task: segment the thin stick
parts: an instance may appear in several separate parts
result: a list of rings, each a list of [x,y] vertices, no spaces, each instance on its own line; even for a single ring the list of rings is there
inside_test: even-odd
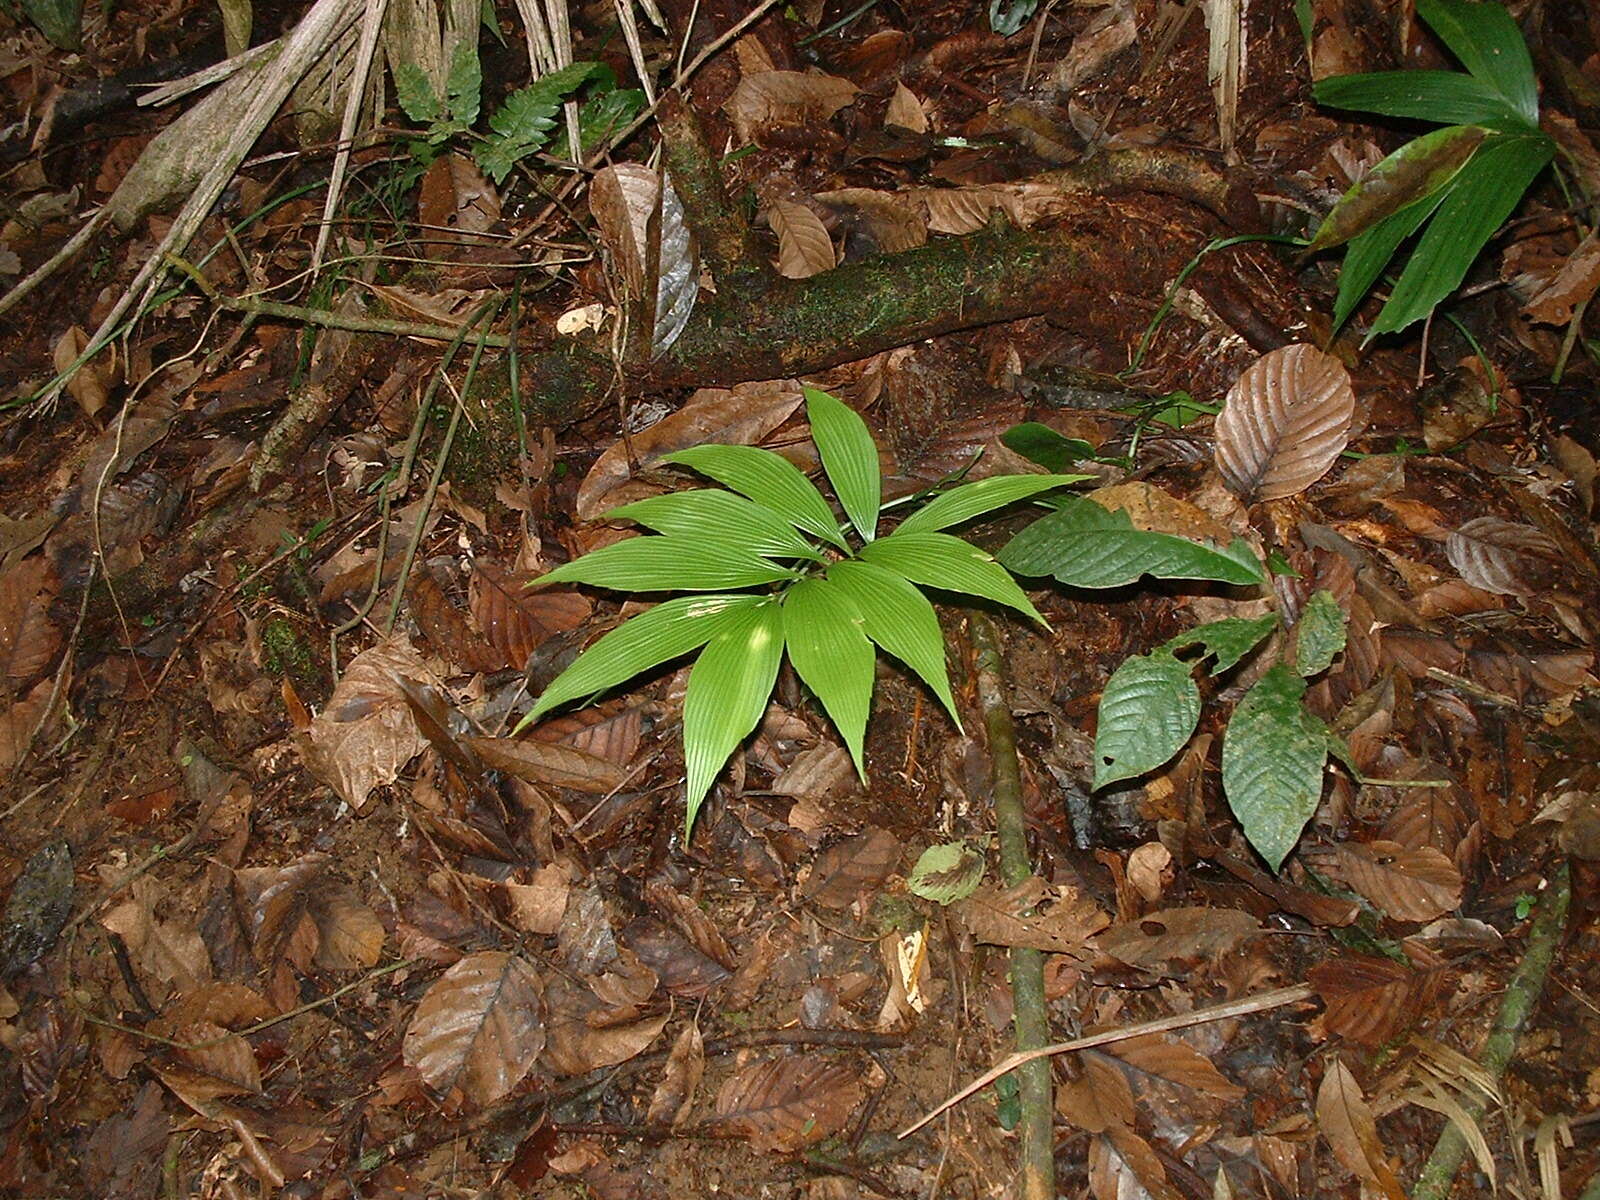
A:
[[[1314,989],[1307,983],[1292,986],[1114,1030],[1110,1030],[1024,1052],[1011,1055],[902,1131],[898,1136],[904,1138],[915,1132],[944,1112],[990,1084],[1003,1075],[1033,1060],[1081,1050],[1138,1037],[1180,1029],[1272,1009],[1304,1001],[1314,996]]]

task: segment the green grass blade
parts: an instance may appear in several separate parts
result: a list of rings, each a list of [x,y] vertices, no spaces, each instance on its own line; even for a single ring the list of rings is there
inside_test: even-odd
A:
[[[792,524],[842,549],[848,548],[832,511],[823,497],[798,468],[776,453],[755,447],[726,445],[706,445],[677,451],[663,456],[663,461],[684,465],[781,514]]]
[[[865,781],[863,746],[874,680],[875,652],[867,636],[859,608],[847,592],[831,580],[814,577],[800,582],[788,589],[783,598],[784,635],[789,657],[802,681],[816,695],[843,738],[861,779]]]
[[[800,536],[789,521],[768,507],[726,491],[711,489],[699,489],[652,497],[615,508],[604,515],[606,520],[629,520],[660,533],[692,537],[708,534],[724,538],[738,537],[739,542],[757,554],[813,560],[821,558],[817,549]]]
[[[828,393],[809,387],[804,389],[811,431],[825,470],[846,514],[863,540],[869,542],[874,539],[881,503],[881,476],[876,445],[862,418],[852,409]]]
[[[1367,338],[1399,331],[1422,318],[1459,286],[1480,251],[1520,202],[1525,191],[1553,156],[1553,144],[1542,134],[1508,136],[1487,142],[1453,180]]]
[[[997,476],[961,485],[936,497],[906,518],[890,536],[898,536],[944,529],[1045,491],[1083,481],[1092,477],[1079,474]]]
[[[1475,78],[1492,87],[1531,128],[1538,126],[1538,106],[1536,77],[1527,45],[1514,19],[1500,4],[1451,0],[1417,0],[1416,10]]]
[[[700,595],[676,598],[657,605],[604,635],[586,650],[551,683],[519,726],[520,730],[564,703],[603,692],[645,671],[700,648],[742,612],[764,602],[764,597],[749,595]]]
[[[853,600],[862,618],[864,632],[876,644],[915,672],[940,700],[959,729],[962,724],[949,687],[942,630],[930,601],[911,583],[893,571],[862,561],[847,561],[834,564],[828,571],[826,579]]]
[[[684,699],[683,725],[686,777],[686,838],[692,831],[695,818],[714,780],[740,742],[752,731],[764,712],[781,662],[784,643],[781,610],[775,598],[764,598],[757,604],[741,609],[711,638],[690,671]]]
[[[1401,243],[1418,229],[1439,206],[1448,192],[1460,179],[1459,172],[1445,188],[1403,208],[1350,240],[1341,269],[1333,316],[1333,331],[1337,332],[1375,284]]]
[[[939,532],[915,532],[880,540],[862,548],[862,560],[891,570],[920,585],[981,597],[1014,609],[1047,627],[1046,622],[1008,572],[987,553],[956,537]]]
[[[1489,85],[1469,75],[1451,71],[1417,70],[1357,74],[1327,78],[1313,85],[1313,95],[1323,105],[1447,125],[1526,126],[1522,117]]]
[[[748,587],[792,578],[793,571],[754,554],[731,537],[702,535],[692,537],[669,535],[636,537],[600,548],[554,570],[534,581],[535,586],[566,582],[575,582],[627,592],[695,590]]]

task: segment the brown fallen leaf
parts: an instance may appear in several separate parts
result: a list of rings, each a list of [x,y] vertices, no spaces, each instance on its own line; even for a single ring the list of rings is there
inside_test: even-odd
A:
[[[1135,1120],[1135,1100],[1127,1075],[1108,1057],[1086,1053],[1082,1059],[1082,1073],[1077,1078],[1062,1081],[1057,1085],[1055,1104],[1057,1112],[1070,1124],[1091,1133],[1101,1133],[1115,1126],[1132,1127]]]
[[[1347,444],[1354,410],[1354,392],[1346,369],[1338,359],[1308,344],[1295,344],[1268,353],[1245,371],[1231,389],[1215,424],[1215,463],[1229,489],[1244,499],[1272,500],[1297,494],[1316,482],[1334,463]]]
[[[430,645],[459,671],[467,673],[490,672],[509,665],[521,665],[511,663],[470,626],[465,617],[450,601],[429,570],[423,569],[414,573],[407,591],[407,607]]]
[[[1550,564],[1560,560],[1560,551],[1552,539],[1537,528],[1491,516],[1471,519],[1450,534],[1445,544],[1446,556],[1464,581],[1471,586],[1491,593],[1522,596],[1532,595],[1541,589]]]
[[[901,851],[900,841],[889,831],[875,827],[829,846],[819,853],[812,864],[810,873],[801,886],[801,892],[808,899],[826,908],[844,909],[860,895],[877,887],[897,865]]]
[[[861,1073],[855,1065],[819,1054],[756,1058],[731,1074],[719,1091],[715,1107],[718,1124],[741,1132],[757,1151],[792,1152],[819,1142],[843,1129],[863,1095]]]
[[[1318,1091],[1316,1106],[1318,1126],[1338,1161],[1365,1183],[1380,1191],[1391,1200],[1404,1200],[1405,1195],[1379,1137],[1373,1112],[1352,1073],[1336,1058],[1330,1061]]]
[[[54,572],[47,558],[34,555],[0,575],[0,695],[10,698],[20,688],[30,683],[47,667],[60,645],[61,633],[49,616],[49,608],[56,595]]]
[[[532,966],[518,956],[498,951],[485,951],[465,956],[441,976],[424,994],[402,1040],[404,1058],[435,1091],[448,1098],[456,1095],[472,1106],[483,1108],[509,1093],[526,1075],[545,1046],[543,982]]]
[[[795,201],[775,200],[767,211],[767,222],[777,236],[779,246],[778,273],[787,278],[805,278],[833,268],[838,261],[832,238],[822,220],[809,206]]]
[[[1333,878],[1343,882],[1394,918],[1402,921],[1427,922],[1459,906],[1463,887],[1460,872],[1446,854],[1433,846],[1407,847],[1387,840],[1367,843],[1347,842],[1328,847],[1325,851],[1308,851]]]
[[[1372,1048],[1382,1046],[1405,1031],[1420,1015],[1431,1010],[1453,980],[1445,970],[1416,970],[1387,959],[1363,955],[1347,955],[1313,965],[1306,975],[1325,1005],[1323,1013],[1316,1019],[1315,1028]]]
[[[171,990],[186,991],[197,988],[211,978],[212,969],[205,945],[197,928],[183,920],[159,920],[154,909],[161,893],[152,879],[135,880],[129,891],[129,898],[117,904],[99,919],[107,930],[122,937],[145,986],[158,1004]]]
[[[1592,230],[1566,259],[1557,273],[1535,292],[1523,306],[1523,312],[1533,321],[1560,326],[1570,324],[1575,308],[1592,297],[1600,286],[1600,235]]]
[[[767,131],[781,127],[824,123],[840,109],[853,103],[859,89],[847,80],[835,76],[782,70],[756,72],[743,77],[724,106],[741,145],[757,141]]]
[[[406,634],[397,633],[358,655],[342,675],[323,711],[314,718],[301,746],[306,766],[356,811],[364,807],[373,788],[393,783],[405,765],[427,745],[397,680],[402,676],[419,681],[432,678]]]
[[[1036,875],[1013,889],[1001,889],[992,885],[980,886],[972,895],[952,906],[952,911],[977,941],[987,944],[1029,947],[1051,953],[1082,954],[1091,937],[1107,926],[1110,918],[1092,902],[1069,888],[1053,889]]]
[[[1260,929],[1256,919],[1239,910],[1201,907],[1180,907],[1160,910],[1108,930],[1099,937],[1098,944],[1102,951],[1132,966],[1148,969],[1158,969],[1180,960],[1213,959],[1227,952]]]
[[[641,743],[652,709],[647,703],[605,702],[541,721],[530,733],[533,739],[541,742],[566,744],[593,756],[618,765],[628,764],[632,761]]]
[[[582,626],[592,612],[592,602],[580,593],[556,589],[528,590],[529,576],[504,572],[489,562],[477,560],[469,586],[469,602],[475,620],[485,639],[501,655],[501,665],[523,669],[536,649],[551,638]]]
[[[1182,1040],[1168,1040],[1156,1034],[1111,1043],[1105,1050],[1135,1070],[1227,1100],[1237,1100],[1246,1095],[1246,1090],[1225,1077],[1208,1057]]]
[[[343,971],[369,969],[378,962],[385,938],[385,930],[376,913],[348,887],[321,891],[312,897],[308,910],[320,936],[314,960],[316,966],[326,970]]]
[[[655,1041],[670,1018],[670,1012],[640,1017],[634,1005],[614,1006],[602,1002],[591,989],[559,975],[552,975],[547,990],[549,1036],[539,1062],[556,1077],[572,1077],[633,1059]]]
[[[279,867],[242,868],[233,873],[235,899],[256,960],[263,970],[271,971],[284,956],[302,970],[308,969],[319,948],[319,929],[309,910],[332,858],[316,852]]]
[[[596,794],[612,793],[626,781],[629,773],[623,766],[594,756],[570,745],[545,742],[529,738],[491,737],[468,737],[462,740],[486,766],[532,783],[543,783]]]
[[[704,1071],[704,1049],[703,1038],[697,1022],[691,1019],[680,1032],[669,1052],[660,1080],[653,1092],[646,1116],[647,1123],[679,1128],[686,1124],[692,1111],[695,1095]]]

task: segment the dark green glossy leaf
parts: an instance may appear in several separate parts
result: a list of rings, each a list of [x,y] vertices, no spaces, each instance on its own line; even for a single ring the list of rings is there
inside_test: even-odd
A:
[[[941,530],[1043,492],[1081,482],[1092,477],[1078,474],[996,476],[961,485],[936,497],[907,517],[890,536],[897,536]]]
[[[821,556],[816,548],[799,535],[791,523],[770,508],[730,492],[711,489],[699,489],[648,498],[618,507],[604,514],[606,520],[629,520],[660,533],[696,537],[707,534],[726,539],[735,539],[756,554],[817,560]]]
[[[1396,212],[1355,237],[1349,243],[1341,269],[1332,325],[1336,331],[1366,296],[1381,275],[1402,242],[1416,231],[1438,207],[1449,190],[1459,180],[1459,173],[1444,188]]]
[[[662,461],[684,465],[783,515],[790,523],[843,549],[848,546],[826,501],[800,470],[787,460],[770,451],[754,447],[730,445],[706,445],[681,450],[663,456]]]
[[[22,0],[22,10],[53,45],[63,50],[76,51],[81,47],[81,24],[82,0]]]
[[[1526,43],[1512,15],[1499,3],[1469,2],[1462,0],[1417,0],[1416,10],[1475,78],[1492,87],[1531,128],[1538,125],[1537,81]]]
[[[1193,645],[1204,646],[1204,657],[1216,656],[1211,674],[1219,675],[1229,670],[1248,654],[1278,627],[1278,616],[1270,613],[1256,619],[1227,618],[1201,625],[1169,640],[1164,647],[1169,651],[1175,652]]]
[[[1315,812],[1320,799],[1328,745],[1325,725],[1302,706],[1305,682],[1289,667],[1281,663],[1271,668],[1240,701],[1225,733],[1222,766],[1224,792],[1247,838],[1275,872],[1297,843],[1304,826]]]
[[[1246,543],[1239,539],[1226,549],[1194,542],[1172,535],[1135,529],[1126,511],[1111,512],[1088,500],[1073,498],[1061,500],[1059,509],[1020,532],[998,555],[1001,564],[1020,575],[1051,576],[1072,587],[1107,588],[1127,585],[1146,575],[1161,578],[1202,579],[1241,585],[1263,583],[1261,565]]]
[[[807,387],[804,391],[811,432],[825,470],[846,514],[862,539],[868,542],[874,540],[881,503],[881,476],[876,445],[864,421],[854,410],[826,392]]]
[[[1077,462],[1093,460],[1096,455],[1095,446],[1081,439],[1067,438],[1048,426],[1038,422],[1024,422],[1010,428],[1001,435],[1001,441],[1006,447],[1053,472],[1065,472]]]
[[[851,595],[830,578],[810,578],[796,583],[783,594],[784,637],[790,659],[802,681],[816,695],[840,733],[861,778],[865,780],[863,741],[868,719],[875,672],[875,651],[865,632],[863,618]]]
[[[606,546],[559,567],[534,581],[534,587],[564,582],[578,582],[625,592],[670,591],[749,587],[791,578],[794,571],[753,554],[734,537],[702,534],[694,537],[669,535],[636,537]]]
[[[1411,140],[1379,163],[1341,197],[1319,227],[1307,250],[1307,254],[1342,244],[1407,206],[1443,188],[1472,156],[1487,135],[1484,129],[1474,126],[1449,126]]]
[[[1200,695],[1192,677],[1192,666],[1173,657],[1168,651],[1159,650],[1149,655],[1129,657],[1114,671],[1101,695],[1095,741],[1095,789],[1154,770],[1169,761],[1192,736],[1200,713]]]
[[[962,723],[949,688],[942,631],[932,605],[912,583],[895,572],[865,561],[845,561],[830,566],[826,578],[851,597],[862,617],[864,631],[873,642],[914,671],[937,696],[959,729]]]
[[[1471,76],[1452,71],[1418,70],[1346,75],[1321,80],[1312,86],[1316,101],[1327,106],[1450,125],[1480,125],[1492,128],[1526,128],[1526,122],[1492,87]]]
[[[920,585],[981,597],[1014,609],[1043,625],[1047,624],[1009,573],[984,551],[951,535],[935,532],[914,532],[875,541],[863,548],[860,556],[863,561],[884,567]]]

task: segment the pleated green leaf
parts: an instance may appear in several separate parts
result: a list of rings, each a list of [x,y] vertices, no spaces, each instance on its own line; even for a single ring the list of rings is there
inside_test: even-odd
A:
[[[677,535],[641,536],[602,547],[552,571],[534,581],[533,587],[563,582],[578,582],[620,591],[637,592],[737,588],[775,582],[793,577],[794,571],[755,555],[734,537],[703,534],[691,537]]]
[[[1325,79],[1313,84],[1313,94],[1318,102],[1327,106],[1450,125],[1481,125],[1491,128],[1526,128],[1526,120],[1488,84],[1461,72],[1433,70],[1413,70],[1345,75]]]
[[[1428,315],[1437,304],[1455,290],[1485,244],[1521,201],[1522,194],[1553,156],[1553,143],[1540,133],[1499,137],[1486,142],[1453,180],[1368,336],[1397,332]]]
[[[1216,655],[1211,674],[1219,675],[1229,670],[1278,627],[1278,616],[1270,613],[1256,619],[1226,618],[1198,626],[1169,640],[1162,648],[1173,653],[1193,645],[1203,645],[1206,656]]]
[[[904,519],[890,536],[897,536],[941,530],[1046,491],[1086,480],[1092,477],[1079,474],[997,476],[961,485],[936,497]]]
[[[707,445],[684,449],[663,456],[663,461],[685,465],[785,517],[790,523],[843,549],[848,548],[836,519],[824,498],[797,467],[777,454],[757,447],[726,445]]]
[[[1321,223],[1306,250],[1308,254],[1343,244],[1404,208],[1435,193],[1448,184],[1482,144],[1487,132],[1478,126],[1449,126],[1416,138],[1393,152],[1347,190]]]
[[[1009,573],[988,554],[966,542],[947,534],[935,532],[914,532],[878,540],[864,547],[860,556],[863,561],[886,568],[920,585],[981,597],[1014,609],[1043,625],[1047,624]]]
[[[1327,669],[1346,644],[1346,615],[1331,592],[1320,588],[1312,596],[1301,612],[1295,631],[1295,647],[1293,660],[1300,676],[1308,679]]]
[[[518,727],[523,728],[564,703],[603,692],[647,670],[698,649],[746,611],[766,601],[764,597],[749,595],[709,595],[679,597],[657,605],[601,637],[550,684]]]
[[[836,563],[829,568],[825,578],[853,600],[862,618],[864,632],[874,643],[909,667],[933,691],[960,729],[961,723],[949,686],[942,630],[930,601],[906,578],[883,567],[859,560]]]
[[[1416,11],[1439,36],[1473,76],[1494,90],[1530,127],[1538,127],[1538,108],[1536,76],[1525,41],[1514,19],[1500,4],[1451,0],[1417,0]]]
[[[615,508],[604,515],[607,520],[629,520],[661,533],[697,538],[708,534],[727,540],[735,540],[756,554],[815,560],[821,558],[817,549],[797,533],[795,527],[783,516],[764,505],[723,490],[699,489],[652,497]]]
[[[1320,801],[1328,744],[1326,726],[1301,704],[1306,684],[1291,667],[1281,663],[1268,670],[1237,705],[1224,738],[1222,769],[1224,793],[1248,840],[1276,872],[1292,850]]]
[[[756,605],[740,608],[706,645],[690,672],[684,699],[683,724],[686,776],[686,837],[691,835],[695,818],[715,778],[737,746],[755,728],[767,705],[782,657],[784,642],[782,617],[777,598],[763,598]]]
[[[811,432],[825,470],[846,514],[862,539],[870,543],[875,537],[881,502],[881,476],[876,445],[864,421],[855,411],[828,393],[809,387],[804,389]]]
[[[861,612],[847,590],[831,579],[813,577],[790,587],[783,596],[784,638],[790,660],[803,682],[816,695],[840,733],[862,780],[866,779],[863,748],[875,673],[875,650],[867,637]]]
[[[1130,657],[1118,666],[1106,684],[1099,707],[1095,744],[1095,789],[1149,772],[1165,764],[1186,744],[1195,730],[1202,700],[1192,676],[1193,665],[1181,661],[1163,649],[1149,655]]]
[[[1333,316],[1333,327],[1336,332],[1370,291],[1404,240],[1415,232],[1439,206],[1450,189],[1459,179],[1459,172],[1445,187],[1397,211],[1350,240],[1341,269]]]

